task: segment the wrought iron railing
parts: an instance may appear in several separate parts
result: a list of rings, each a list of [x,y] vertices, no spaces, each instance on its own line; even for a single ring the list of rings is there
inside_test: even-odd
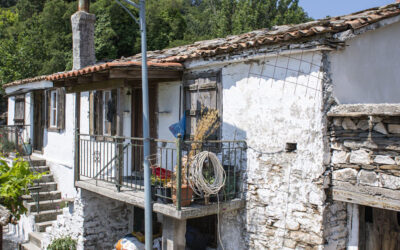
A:
[[[192,203],[198,203],[202,204],[215,201],[226,201],[241,197],[245,162],[246,143],[242,141],[224,141],[220,140],[201,142],[179,140],[174,141],[157,139],[151,139],[151,154],[148,159],[151,167],[152,197],[155,202],[174,203],[179,210],[183,206],[188,206]],[[144,191],[143,148],[143,138],[126,137],[79,134],[79,150],[78,159],[76,180],[94,180],[96,184],[101,181],[114,184],[117,191],[125,190]],[[188,169],[194,156],[203,151],[213,152],[223,167],[225,174],[225,183],[218,193],[210,196],[205,195],[201,192],[193,192],[194,187],[188,181]],[[204,159],[203,174],[205,180],[212,184],[214,174],[211,166],[210,159]]]

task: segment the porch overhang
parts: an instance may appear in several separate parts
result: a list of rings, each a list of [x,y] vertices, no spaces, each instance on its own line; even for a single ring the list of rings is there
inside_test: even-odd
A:
[[[54,82],[54,87],[65,87],[67,93],[73,93],[101,89],[113,88],[126,86],[139,87],[141,86],[141,63],[136,61],[128,61],[126,62],[113,62],[90,66],[83,68],[83,69],[60,73],[58,73],[48,76],[48,79]],[[154,84],[159,82],[178,81],[182,80],[183,65],[179,63],[160,63],[148,62],[148,74],[149,84]]]

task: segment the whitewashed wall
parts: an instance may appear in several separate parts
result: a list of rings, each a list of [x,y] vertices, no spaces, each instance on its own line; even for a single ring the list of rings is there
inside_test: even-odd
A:
[[[223,139],[246,140],[249,147],[247,151],[247,206],[242,216],[222,215],[222,227],[226,229],[221,232],[224,245],[255,249],[267,249],[300,248],[310,246],[320,248],[324,245],[323,232],[323,215],[325,194],[321,184],[322,175],[325,170],[324,164],[323,125],[322,74],[321,70],[322,56],[317,52],[306,52],[290,55],[261,59],[257,62],[235,63],[222,65],[223,102],[222,129]],[[286,142],[297,143],[297,150],[294,154],[284,152]],[[204,67],[200,70],[216,69]],[[233,229],[226,225],[236,225]]]
[[[8,117],[7,124],[10,125],[14,125],[14,121],[15,107],[15,98],[16,97],[12,96],[8,98]]]
[[[400,103],[400,59],[400,48],[399,44],[400,38],[400,22],[362,34],[346,42],[346,48],[340,51],[331,53],[329,59],[331,62],[331,75],[334,87],[334,95],[340,104],[365,103]]]

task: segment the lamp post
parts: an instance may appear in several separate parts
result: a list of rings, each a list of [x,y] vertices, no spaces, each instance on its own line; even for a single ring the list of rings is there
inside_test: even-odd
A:
[[[142,64],[142,96],[143,118],[143,131],[144,143],[143,147],[144,171],[145,200],[145,250],[151,250],[153,245],[152,234],[152,210],[151,191],[150,172],[150,168],[148,158],[150,154],[150,146],[149,123],[149,107],[148,84],[147,57],[146,23],[145,0],[140,0],[139,5],[129,0],[123,0],[127,3],[133,6],[139,10],[139,22],[131,12],[120,2],[116,0],[117,3],[128,12],[129,15],[139,24],[141,33],[141,42]]]

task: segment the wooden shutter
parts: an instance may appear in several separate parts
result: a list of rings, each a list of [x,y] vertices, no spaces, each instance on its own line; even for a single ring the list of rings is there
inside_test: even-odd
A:
[[[66,129],[65,128],[65,90],[64,88],[61,88],[57,89],[58,100],[57,109],[57,129],[62,130]]]
[[[15,97],[14,122],[15,124],[22,125],[24,124],[25,112],[25,95],[19,95]]]
[[[102,135],[103,133],[103,118],[102,120],[103,114],[103,98],[102,91],[95,91],[94,96],[94,134],[97,135]]]
[[[50,128],[50,122],[51,102],[51,90],[46,90],[45,93],[45,124],[46,128]]]
[[[189,74],[184,77],[184,105],[186,117],[186,138],[193,138],[196,128],[197,122],[200,117],[201,108],[203,107],[211,109],[215,109],[219,111],[220,118],[221,120],[222,110],[221,102],[222,104],[221,79],[221,71],[214,71],[210,72],[205,72],[193,74]],[[220,129],[214,133],[216,134],[207,139],[219,139],[220,135]]]
[[[113,89],[111,92],[111,96],[114,109],[114,110],[110,111],[114,113],[111,125],[111,131],[109,131],[112,136],[116,135],[117,121],[117,111],[118,113],[117,106],[117,89]],[[107,105],[106,103],[105,105]]]

